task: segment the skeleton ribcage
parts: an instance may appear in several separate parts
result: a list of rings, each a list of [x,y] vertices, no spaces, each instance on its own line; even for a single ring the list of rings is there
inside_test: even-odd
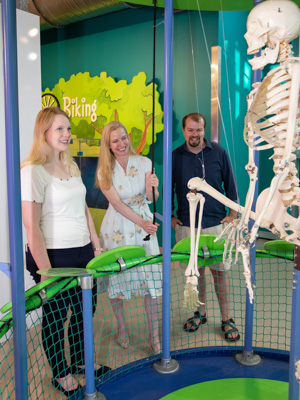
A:
[[[273,160],[274,164],[274,174],[282,165],[282,161],[286,146],[291,86],[291,78],[286,68],[280,66],[271,70],[267,75],[261,84],[257,84],[254,89],[250,94],[250,100],[251,104],[245,118],[244,139],[248,146],[256,150],[262,150],[270,148],[274,148]],[[294,161],[296,158],[295,151],[299,144],[300,118],[300,110],[298,106],[294,130],[292,145],[292,152],[287,166],[289,173],[286,179],[279,188],[284,204],[289,205],[299,197],[299,181],[297,177],[297,170]]]

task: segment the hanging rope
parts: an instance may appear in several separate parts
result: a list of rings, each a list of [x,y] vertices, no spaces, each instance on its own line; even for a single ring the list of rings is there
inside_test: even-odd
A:
[[[155,151],[155,147],[154,143],[155,139],[155,83],[156,73],[155,69],[156,61],[156,55],[155,57],[156,51],[156,0],[153,0],[154,11],[153,22],[153,89],[152,94],[153,98],[152,107],[152,157],[151,155],[152,162],[152,169],[151,173],[153,174],[155,170],[154,167]],[[155,194],[155,189],[156,188],[152,187],[153,203],[153,224],[155,224],[156,203]],[[144,239],[144,241],[149,241],[150,239],[150,234],[148,234]]]
[[[234,171],[234,179],[236,191],[238,193],[236,178],[237,171],[235,157],[235,153],[234,140],[232,139],[233,152],[229,150],[228,137],[225,125],[219,97],[215,86],[215,93],[217,100],[218,108],[220,115],[221,123],[224,133],[224,138],[226,145],[228,149],[228,155]],[[227,57],[227,53],[225,43],[225,37],[223,15],[223,0],[220,0],[222,28],[223,37],[224,55],[225,62],[226,68],[226,80],[228,92],[229,100],[229,110],[231,125],[231,136],[233,139],[233,132],[232,113],[230,97],[229,79],[228,72]],[[196,94],[197,110],[199,113],[199,103],[197,85],[196,74],[195,57],[194,50],[193,37],[191,27],[190,10],[188,10],[189,15],[190,33],[190,38],[192,50],[193,70],[194,74],[195,90]],[[210,67],[211,65],[211,60],[210,53],[207,40],[206,33],[202,17],[201,9],[199,4],[199,0],[196,0],[200,23],[207,55],[207,57]],[[240,204],[240,200],[238,197],[238,204]]]

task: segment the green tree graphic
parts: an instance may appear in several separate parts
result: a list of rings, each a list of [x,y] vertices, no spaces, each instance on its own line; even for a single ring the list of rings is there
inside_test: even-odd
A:
[[[100,76],[91,77],[89,72],[75,74],[67,81],[61,78],[51,91],[48,87],[42,94],[50,93],[56,96],[60,103],[61,108],[65,110],[71,117],[72,132],[78,139],[82,138],[89,139],[101,139],[101,135],[103,128],[108,122],[116,120],[121,121],[126,127],[131,137],[133,145],[137,153],[141,153],[145,155],[149,153],[149,148],[152,142],[153,104],[152,90],[153,92],[153,83],[146,85],[146,74],[142,72],[135,76],[129,84],[124,80],[116,81],[105,72],[101,72]],[[154,141],[156,141],[156,134],[163,131],[163,124],[162,122],[163,114],[161,106],[159,102],[159,93],[155,84],[155,115],[154,119],[155,135]]]

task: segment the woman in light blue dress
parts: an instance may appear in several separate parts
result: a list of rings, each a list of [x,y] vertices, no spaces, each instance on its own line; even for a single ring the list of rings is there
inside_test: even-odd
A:
[[[153,218],[148,203],[153,201],[153,187],[156,200],[158,196],[158,179],[156,175],[151,173],[151,162],[148,158],[137,155],[133,150],[127,130],[122,123],[115,121],[106,125],[102,132],[101,147],[97,170],[98,185],[110,203],[101,226],[100,237],[104,249],[108,250],[127,245],[138,245],[144,247],[148,256],[159,254],[159,249],[156,235],[158,224],[152,222]],[[119,344],[124,348],[128,347],[129,341],[124,314],[123,300],[130,300],[132,296],[145,296],[145,307],[149,329],[149,344],[153,352],[160,353],[160,347],[158,317],[158,297],[162,295],[162,273],[160,264],[149,265],[137,267],[110,277],[108,288],[108,296],[118,323],[119,333]],[[143,240],[150,233],[150,241]]]

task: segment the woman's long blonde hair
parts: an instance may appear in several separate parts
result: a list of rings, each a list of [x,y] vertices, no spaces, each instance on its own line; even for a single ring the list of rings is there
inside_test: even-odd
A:
[[[112,132],[120,128],[122,128],[126,134],[129,140],[129,155],[137,155],[132,146],[131,141],[126,128],[121,122],[117,121],[112,121],[105,126],[102,132],[100,152],[96,172],[96,187],[100,187],[107,190],[111,187],[112,183],[112,179],[113,171],[115,164],[115,157],[113,153],[110,148],[110,136]]]
[[[34,129],[33,143],[30,151],[28,156],[21,164],[21,168],[22,168],[28,165],[37,164],[44,164],[52,155],[52,149],[47,143],[45,138],[45,134],[52,125],[54,121],[56,115],[62,115],[69,119],[69,117],[64,111],[57,107],[49,107],[41,110],[38,114],[36,118]],[[80,171],[78,167],[71,156],[68,150],[60,153],[60,158],[63,164],[67,170],[71,175],[76,176],[80,176]]]

